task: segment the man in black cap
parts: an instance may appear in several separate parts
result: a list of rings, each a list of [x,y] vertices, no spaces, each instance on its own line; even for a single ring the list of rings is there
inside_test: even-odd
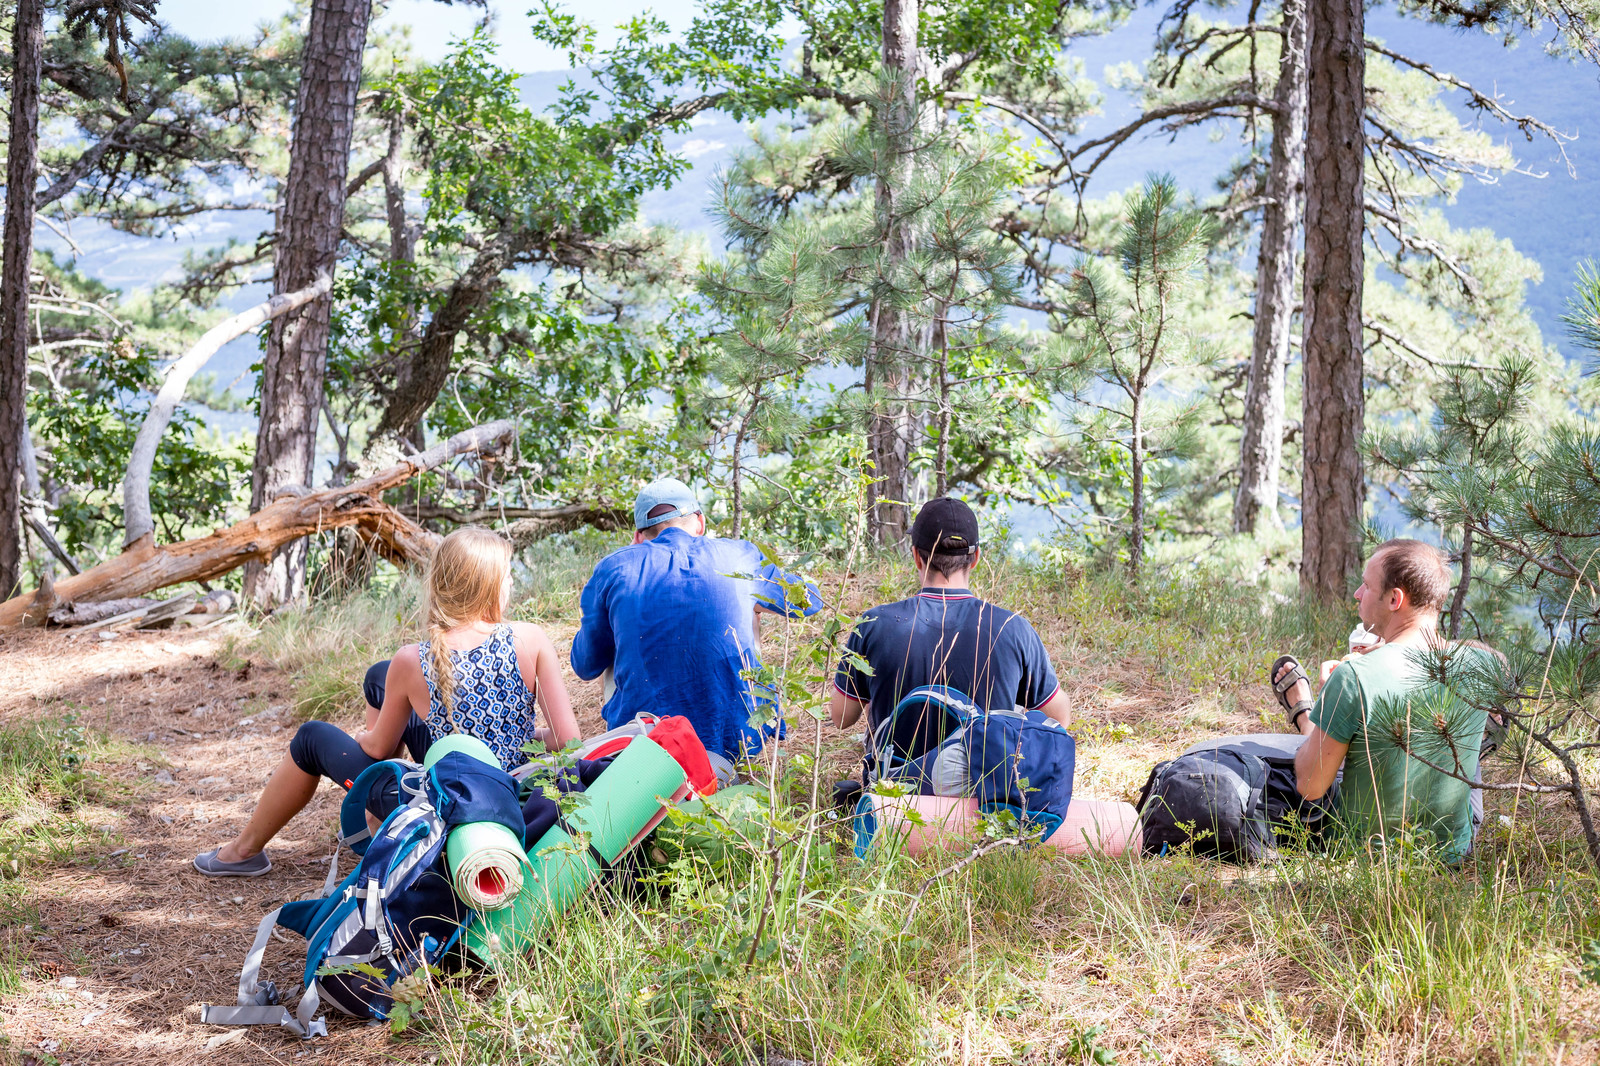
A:
[[[917,596],[866,610],[846,644],[847,652],[836,673],[830,707],[832,722],[838,729],[852,727],[866,710],[869,729],[874,729],[906,693],[923,686],[946,685],[962,692],[983,710],[1022,708],[1042,711],[1065,726],[1070,724],[1070,710],[1038,633],[1023,617],[978,598],[970,591],[969,578],[981,555],[977,518],[965,502],[943,496],[928,502],[917,515],[911,530],[911,556],[922,585]],[[907,738],[908,758],[920,755],[915,738]],[[870,675],[858,665],[863,661],[872,668]]]

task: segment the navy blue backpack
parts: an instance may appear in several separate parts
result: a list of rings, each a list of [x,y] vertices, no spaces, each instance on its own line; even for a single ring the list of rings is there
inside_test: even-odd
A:
[[[948,686],[922,686],[907,693],[875,729],[868,753],[866,783],[901,780],[917,794],[975,797],[983,814],[1011,813],[1023,827],[1044,840],[1061,825],[1071,799],[1075,764],[1075,739],[1062,725],[1040,711],[1016,709],[980,710],[967,696]],[[869,796],[863,795],[856,808],[856,852],[863,855],[876,830]],[[908,751],[900,745],[909,736],[921,748]]]
[[[321,896],[286,904],[264,916],[241,973],[237,1005],[202,1007],[202,1022],[219,1025],[277,1025],[305,1039],[326,1034],[326,1023],[316,1016],[324,1004],[349,1016],[370,1020],[386,1020],[395,1001],[393,985],[424,967],[432,967],[452,950],[475,913],[460,902],[453,889],[444,855],[449,829],[469,821],[499,821],[522,838],[523,824],[516,784],[509,774],[459,753],[449,753],[428,770],[400,759],[373,764],[352,783],[341,809],[341,842],[361,857],[357,868],[336,886],[337,852]],[[305,937],[304,993],[292,1013],[272,981],[259,981],[263,952],[275,926]],[[370,803],[386,809],[397,797],[406,801],[392,808],[374,833],[368,831],[365,814]]]

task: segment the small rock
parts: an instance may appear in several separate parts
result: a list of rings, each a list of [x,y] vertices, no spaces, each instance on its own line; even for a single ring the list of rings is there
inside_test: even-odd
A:
[[[209,823],[210,819],[203,808],[197,807],[192,812],[194,820],[198,823],[203,824]]]
[[[120,848],[112,851],[108,854],[108,858],[116,858],[128,853],[130,849],[126,848]]]
[[[159,813],[154,816],[165,825],[169,825],[173,824],[174,819],[168,815]]]
[[[99,640],[104,641],[109,641],[118,639],[120,633],[106,630],[100,630],[97,634]]]
[[[92,1025],[95,1021],[107,1013],[105,1010],[92,1011],[85,1015],[79,1024],[85,1027]]]
[[[241,896],[232,896],[232,902],[237,905],[242,905],[245,901],[245,897]]]
[[[64,976],[59,979],[60,987],[68,989],[74,989],[78,987],[79,983],[78,977],[74,976]]]
[[[181,654],[181,649],[173,643],[163,641],[159,646],[162,651],[172,655]]]
[[[175,783],[175,779],[170,771],[164,769],[154,774],[154,781],[159,784],[166,785],[171,785]]]
[[[198,785],[202,787],[208,787],[216,785],[225,785],[228,783],[227,779],[219,776],[208,776],[199,780]]]
[[[247,717],[242,719],[237,724],[241,727],[251,726],[255,720],[253,717]]]

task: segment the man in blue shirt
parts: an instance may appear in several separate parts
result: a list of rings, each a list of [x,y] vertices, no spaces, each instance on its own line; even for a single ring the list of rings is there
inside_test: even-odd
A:
[[[1022,708],[1042,711],[1065,726],[1070,725],[1071,712],[1038,633],[1023,617],[976,597],[970,590],[970,574],[981,556],[977,518],[965,502],[943,496],[927,503],[917,515],[911,530],[911,557],[922,587],[917,596],[866,610],[846,643],[847,653],[837,671],[829,708],[834,726],[853,727],[865,710],[869,729],[875,729],[906,693],[923,686],[946,685],[961,691],[983,710]],[[910,759],[924,754],[928,741],[914,721],[897,726],[896,747]],[[857,665],[864,660],[871,673]]]
[[[805,617],[822,608],[817,588],[798,579],[763,561],[762,551],[748,541],[706,537],[706,519],[692,490],[676,479],[662,479],[644,488],[635,500],[635,543],[606,557],[597,566],[581,595],[582,622],[572,646],[571,663],[576,676],[590,681],[611,670],[614,688],[608,690],[602,713],[608,727],[615,728],[642,712],[687,717],[707,749],[731,759],[761,751],[764,735],[771,735],[778,710],[773,694],[741,676],[741,671],[759,667],[756,611]]]

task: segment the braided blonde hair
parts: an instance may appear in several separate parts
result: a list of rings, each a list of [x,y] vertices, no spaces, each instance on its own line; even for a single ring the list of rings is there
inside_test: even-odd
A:
[[[510,566],[513,545],[493,531],[480,527],[463,527],[447,535],[435,550],[426,573],[426,614],[436,692],[447,714],[452,732],[456,731],[454,708],[455,677],[448,647],[444,638],[447,631],[479,620],[494,623],[503,621],[502,587]]]

